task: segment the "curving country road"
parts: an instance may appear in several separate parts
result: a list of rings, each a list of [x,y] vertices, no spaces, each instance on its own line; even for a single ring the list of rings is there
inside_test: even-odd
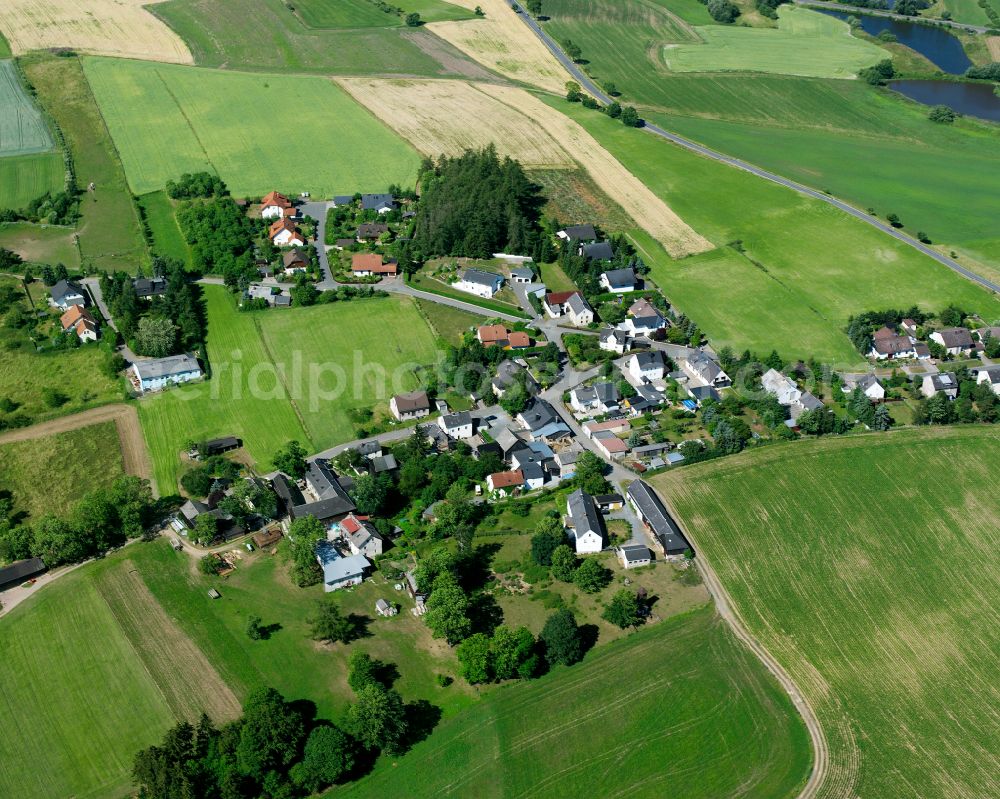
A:
[[[954,260],[927,246],[890,225],[843,201],[734,157],[723,154],[666,130],[654,124],[646,123],[642,129],[700,155],[728,165],[831,205],[921,252],[941,264],[992,292],[1000,293],[999,285],[967,269]],[[592,95],[606,105],[614,101],[567,56],[559,46],[526,11],[519,0],[511,0],[518,14],[573,77]]]

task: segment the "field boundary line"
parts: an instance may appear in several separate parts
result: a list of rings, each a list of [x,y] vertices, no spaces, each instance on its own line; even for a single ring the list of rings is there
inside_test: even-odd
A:
[[[715,601],[717,612],[729,625],[734,633],[763,664],[775,678],[788,695],[804,722],[811,740],[813,753],[813,767],[808,779],[798,795],[798,799],[815,799],[825,784],[829,769],[829,747],[825,734],[814,709],[788,672],[760,641],[751,633],[735,604],[710,564],[705,560],[688,528],[661,490],[656,492],[678,524],[697,555],[694,561],[702,575],[706,586]]]
[[[285,370],[278,368],[278,363],[269,345],[261,327],[259,318],[255,317],[253,321],[254,327],[263,349],[274,368],[277,376],[280,381],[286,396],[306,437],[306,443],[308,443],[311,450],[315,450],[316,446],[311,437],[310,431],[306,424],[298,405],[292,395],[287,384]]]
[[[176,96],[162,75],[161,71],[157,68],[152,70],[163,86],[166,92],[174,103],[192,134],[207,162],[210,165],[217,176],[219,175],[218,169],[210,157],[193,124]]]

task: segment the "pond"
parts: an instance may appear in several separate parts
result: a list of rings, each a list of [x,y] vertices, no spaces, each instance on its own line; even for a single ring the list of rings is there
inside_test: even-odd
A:
[[[898,42],[909,47],[924,56],[942,71],[949,74],[962,75],[972,63],[966,54],[959,39],[944,29],[896,19],[860,14],[856,14],[864,31],[875,38],[883,31],[888,31],[896,36]],[[823,9],[814,9],[846,21],[851,14],[846,12]]]
[[[923,80],[898,80],[889,82],[890,88],[916,101],[926,105],[945,105],[964,115],[1000,122],[1000,98],[995,94],[993,84]]]

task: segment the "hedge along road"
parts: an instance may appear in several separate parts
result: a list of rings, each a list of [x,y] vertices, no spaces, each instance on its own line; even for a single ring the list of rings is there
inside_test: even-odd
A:
[[[999,285],[967,269],[954,260],[925,245],[912,237],[841,200],[761,168],[737,158],[726,155],[670,132],[654,124],[644,123],[642,129],[698,154],[750,173],[754,175],[831,205],[914,248],[943,265],[992,292],[1000,293]],[[527,12],[519,0],[511,0],[519,15],[563,65],[585,89],[604,104],[610,104],[614,100],[598,87],[563,51],[558,45]]]

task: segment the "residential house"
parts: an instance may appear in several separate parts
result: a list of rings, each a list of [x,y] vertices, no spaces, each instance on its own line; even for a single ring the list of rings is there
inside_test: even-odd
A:
[[[357,238],[340,238],[335,240],[334,244],[334,248],[341,251],[351,248],[357,242]]]
[[[363,555],[368,558],[375,558],[383,553],[383,539],[381,535],[372,523],[366,519],[362,519],[351,513],[339,523],[339,530],[348,543],[351,554],[356,555]]]
[[[272,191],[265,195],[261,203],[261,217],[265,219],[277,219],[294,216],[296,212],[292,202],[285,196],[275,191]]]
[[[83,305],[78,304],[72,306],[61,315],[60,322],[64,334],[73,331],[81,342],[96,341],[99,337],[99,328],[96,321]]]
[[[658,309],[650,303],[650,301],[644,297],[639,297],[627,310],[628,316],[636,316],[640,317],[658,315],[659,313]]]
[[[663,379],[665,372],[665,365],[662,353],[658,350],[651,350],[632,354],[626,363],[626,369],[633,379],[639,383]]]
[[[256,284],[250,284],[247,288],[245,295],[247,299],[264,299],[270,306],[279,307],[289,307],[291,304],[291,296],[275,286],[267,286]]]
[[[612,352],[621,355],[625,354],[630,348],[631,342],[631,336],[628,331],[614,328],[608,328],[601,331],[599,338],[599,346],[601,350]]]
[[[38,576],[46,571],[47,567],[42,559],[36,557],[14,562],[7,566],[0,568],[0,591],[19,585]]]
[[[304,481],[308,496],[300,489],[298,485],[283,474],[279,472],[272,481],[272,486],[282,504],[284,511],[292,520],[310,515],[327,524],[338,522],[356,510],[354,503],[350,498],[342,482],[325,461],[317,460],[309,463]]]
[[[874,341],[881,341],[891,339],[898,335],[895,329],[894,329],[884,325],[882,327],[873,332],[872,337]]]
[[[642,461],[647,462],[657,457],[662,456],[669,451],[672,445],[668,442],[654,443],[635,447],[632,451],[632,455],[636,458]]]
[[[641,336],[650,337],[659,330],[664,329],[667,325],[666,320],[658,313],[655,312],[650,315],[644,316],[631,316],[626,318],[623,322],[618,325],[620,329],[633,336]]]
[[[87,297],[83,289],[77,284],[71,281],[64,280],[60,280],[51,287],[49,303],[53,306],[61,309],[65,311],[74,305],[79,305],[86,306],[88,303]]]
[[[358,226],[357,237],[358,242],[377,240],[382,236],[390,231],[387,224],[379,223],[364,223]]]
[[[522,475],[525,487],[529,490],[541,488],[547,480],[550,467],[553,461],[552,451],[542,441],[533,441],[515,448],[510,454],[510,460],[512,468],[518,470]]]
[[[762,377],[762,384],[764,389],[777,397],[779,404],[789,408],[791,419],[795,420],[804,412],[808,410],[816,410],[823,407],[822,403],[809,392],[800,390],[794,381],[774,369],[769,369]]]
[[[552,405],[543,399],[535,397],[530,405],[517,415],[517,421],[523,428],[527,430],[532,441],[548,438],[557,438],[563,435],[568,435],[570,431]]]
[[[385,276],[392,277],[398,275],[398,264],[395,259],[383,260],[383,255],[376,253],[352,253],[352,275],[359,277],[370,276]]]
[[[976,377],[978,384],[989,384],[995,395],[1000,396],[1000,364],[995,364],[989,366],[979,367],[972,370],[972,372]]]
[[[531,338],[526,332],[520,331],[511,331],[508,337],[508,346],[510,350],[522,349],[526,349],[531,347],[533,343]]]
[[[584,224],[580,225],[571,225],[557,232],[556,236],[567,242],[591,242],[597,240],[597,233],[593,225],[589,224]]]
[[[728,387],[732,385],[732,381],[719,364],[702,351],[696,351],[681,360],[681,367],[685,374],[698,385],[709,386],[719,389]]]
[[[880,402],[885,399],[886,393],[885,389],[877,377],[871,373],[858,377],[845,378],[841,386],[844,393],[851,393],[857,388],[861,388],[865,395],[873,402]]]
[[[169,385],[187,382],[201,378],[203,374],[196,358],[190,352],[156,359],[148,359],[138,360],[131,365],[131,377],[133,385],[142,393],[159,390]]]
[[[394,198],[391,194],[382,193],[380,194],[361,194],[361,206],[362,210],[375,210],[379,215],[391,212],[397,207]]]
[[[340,207],[352,205],[354,201],[354,195],[335,195],[333,198],[333,203],[334,207]]]
[[[471,414],[467,411],[444,414],[438,417],[438,424],[447,436],[452,439],[464,439],[471,438],[473,434],[473,420]]]
[[[679,527],[667,511],[660,499],[649,485],[640,480],[634,480],[627,488],[627,498],[657,545],[665,556],[683,555],[690,547]]]
[[[585,257],[589,261],[611,261],[614,257],[614,252],[610,243],[605,241],[581,245],[578,250],[578,255]]]
[[[924,376],[921,387],[921,392],[924,396],[929,398],[934,396],[940,392],[945,394],[949,400],[955,400],[958,395],[959,385],[956,376],[952,373],[947,372],[943,373],[937,373]]]
[[[421,418],[430,415],[430,401],[425,391],[416,391],[409,393],[396,395],[391,398],[389,405],[391,414],[399,421]]]
[[[316,543],[316,558],[323,572],[323,584],[325,592],[330,592],[362,583],[365,571],[371,568],[372,564],[364,555],[356,554],[346,557],[339,552],[332,542],[324,539]]]
[[[499,363],[497,367],[497,374],[490,383],[495,395],[500,399],[517,382],[524,379],[527,392],[533,395],[538,392],[539,386],[537,382],[526,368],[514,360],[507,359]],[[523,374],[523,378],[518,376]]]
[[[649,384],[641,384],[635,387],[637,396],[624,399],[623,405],[630,416],[637,417],[649,412],[654,412],[660,409],[665,399],[665,393]]]
[[[309,258],[303,250],[297,247],[295,247],[282,255],[282,262],[283,268],[286,273],[293,273],[306,271],[309,265]]]
[[[558,476],[563,480],[572,478],[575,475],[576,463],[580,455],[584,450],[578,443],[574,443],[554,454],[554,461],[558,469]]]
[[[717,389],[709,385],[703,386],[689,385],[685,387],[688,394],[699,406],[705,401],[709,399],[717,401],[721,400],[721,395]]]
[[[630,543],[619,547],[616,550],[619,560],[626,569],[642,567],[650,564],[652,557],[650,549],[643,544]]]
[[[472,268],[464,270],[459,280],[451,285],[456,289],[485,298],[492,298],[502,287],[504,279],[501,275]]]
[[[573,325],[584,326],[591,324],[594,320],[594,311],[578,291],[567,291],[569,292],[547,293],[543,302],[548,315],[553,318],[568,316]]]
[[[496,493],[508,496],[524,487],[524,478],[523,473],[518,469],[508,471],[495,473],[487,475],[486,482],[488,490],[492,493]]]
[[[984,345],[991,341],[995,341],[1000,340],[1000,326],[989,326],[987,327],[980,328],[975,331],[977,340]]]
[[[162,296],[166,293],[167,285],[167,280],[162,277],[154,277],[149,278],[143,277],[138,277],[133,280],[133,289],[138,299],[150,299],[158,296]]]
[[[943,346],[949,355],[960,355],[969,353],[974,347],[970,331],[963,327],[951,327],[932,332],[929,339]]]
[[[285,218],[273,222],[269,230],[269,235],[274,245],[278,247],[297,246],[302,246],[306,243],[304,238],[290,219]]]
[[[626,293],[637,290],[638,282],[634,269],[628,268],[605,271],[600,275],[599,284],[609,292],[614,293]]]
[[[600,382],[588,387],[580,387],[570,392],[570,405],[577,413],[604,414],[617,410],[619,406],[619,394],[617,386],[610,382]]]
[[[918,354],[915,348],[915,343],[909,336],[901,335],[894,335],[873,340],[873,345],[868,354],[869,358],[880,360],[889,360],[896,359],[917,358]]]
[[[234,517],[217,506],[217,502],[224,496],[220,491],[219,497],[210,497],[208,504],[197,500],[188,500],[180,508],[171,525],[179,532],[186,528],[194,531],[198,519],[202,516],[214,517],[216,521],[216,536],[226,541],[230,541],[245,534],[246,530],[234,521]]]
[[[527,267],[518,267],[510,270],[511,282],[517,284],[529,284],[533,282],[535,275],[532,269]]]
[[[508,336],[510,331],[503,325],[484,325],[477,328],[477,339],[485,346],[495,346],[506,347],[508,343]]]
[[[604,539],[600,515],[591,496],[579,489],[568,495],[565,522],[570,539],[574,542],[576,554],[599,553],[603,548]]]
[[[906,318],[901,321],[900,326],[903,334],[913,337],[916,337],[918,327],[918,323],[911,318]]]

